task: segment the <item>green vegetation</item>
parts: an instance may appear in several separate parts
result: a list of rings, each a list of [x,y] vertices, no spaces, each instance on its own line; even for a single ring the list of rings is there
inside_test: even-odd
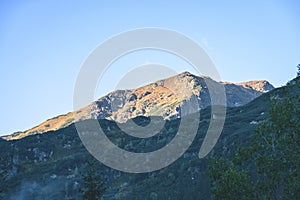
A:
[[[282,95],[273,96],[269,113],[269,118],[259,124],[250,143],[244,147],[240,147],[233,156],[227,155],[212,159],[210,163],[210,169],[209,173],[212,188],[211,191],[216,199],[300,199],[300,122],[300,96],[299,92],[300,80],[299,76],[291,82],[290,81],[286,87],[282,89]]]
[[[7,167],[1,166],[0,177],[0,184],[1,182],[0,187],[0,199],[4,198],[2,196],[2,195],[5,191],[7,186],[6,185],[5,183],[6,179],[6,175],[7,173],[5,169]],[[4,163],[2,159],[0,157],[0,163]]]
[[[83,176],[84,185],[83,188],[80,188],[80,192],[84,195],[82,195],[83,199],[88,200],[94,200],[101,199],[106,189],[103,182],[100,173],[99,175],[99,170],[95,169],[97,164],[95,160],[91,161],[88,161],[87,164],[87,169],[84,171],[86,172]]]
[[[122,199],[126,200],[137,199],[241,199],[299,199],[299,165],[299,115],[299,101],[300,87],[299,77],[287,83],[288,85],[265,94],[244,106],[227,109],[225,125],[222,134],[212,152],[203,159],[199,159],[198,154],[211,120],[211,107],[200,110],[200,122],[198,131],[193,143],[184,155],[169,166],[151,173],[135,174],[125,173],[110,168],[100,163],[87,163],[95,160],[85,148],[79,137],[74,124],[58,130],[10,141],[0,140],[0,146],[4,150],[0,152],[0,177],[0,189],[4,187],[3,199],[96,199],[102,195],[101,199]],[[135,138],[122,131],[116,122],[105,120],[99,120],[100,125],[109,139],[120,148],[133,152],[142,153],[153,151],[161,148],[170,143],[180,127],[185,133],[190,130],[189,124],[181,124],[181,119],[165,121],[164,127],[154,136],[150,138]],[[99,128],[91,125],[93,120],[86,120],[81,122],[88,134]],[[137,117],[134,121],[141,125],[150,123],[149,119],[142,117]],[[155,123],[162,118],[152,117],[151,122]]]
[[[0,156],[0,200],[3,199],[5,194],[9,188],[8,187],[7,181],[9,177],[9,171],[8,169],[12,167],[10,163],[9,161],[8,163],[9,157],[7,153],[5,154]],[[3,151],[0,152],[4,152],[4,149],[7,149],[8,147],[4,140],[0,138],[0,145],[2,149],[3,147]]]

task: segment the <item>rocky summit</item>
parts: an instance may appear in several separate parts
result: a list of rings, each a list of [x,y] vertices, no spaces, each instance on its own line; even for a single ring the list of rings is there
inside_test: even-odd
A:
[[[131,90],[117,90],[110,93],[93,102],[85,107],[79,110],[55,117],[44,122],[33,128],[23,132],[17,132],[11,135],[5,136],[2,138],[9,140],[19,139],[30,135],[39,134],[49,131],[57,130],[66,127],[75,122],[90,119],[106,119],[118,122],[123,123],[138,116],[160,116],[167,120],[179,118],[181,116],[180,109],[182,105],[194,99],[198,102],[198,110],[208,107],[211,103],[210,92],[206,83],[211,83],[215,85],[224,85],[226,96],[226,102],[228,107],[235,107],[244,105],[263,94],[275,89],[268,81],[262,80],[239,83],[221,82],[217,82],[208,77],[194,75],[188,72],[184,72],[166,79],[160,80],[145,86]],[[187,114],[194,112],[197,110],[191,109]]]

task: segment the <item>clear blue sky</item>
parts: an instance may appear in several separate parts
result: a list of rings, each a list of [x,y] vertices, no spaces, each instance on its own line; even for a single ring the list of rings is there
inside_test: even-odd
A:
[[[267,79],[276,86],[281,86],[296,75],[296,66],[300,61],[300,4],[298,0],[234,1],[101,1],[13,1],[0,1],[0,59],[1,73],[0,84],[1,98],[0,135],[11,133],[15,131],[28,129],[47,119],[73,110],[72,98],[75,81],[81,65],[93,49],[107,38],[111,36],[127,30],[145,27],[158,27],[176,30],[190,37],[200,44],[213,59],[223,80],[237,82],[255,79]],[[132,64],[142,64],[147,61],[156,62],[159,56],[153,54],[151,59],[141,56],[136,60],[131,59]],[[111,91],[117,78],[110,77],[103,87],[103,91]],[[179,66],[178,71],[183,71]]]

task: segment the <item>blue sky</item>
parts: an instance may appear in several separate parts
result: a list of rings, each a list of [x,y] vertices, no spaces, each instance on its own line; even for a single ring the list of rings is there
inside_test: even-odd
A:
[[[239,82],[256,79],[267,79],[276,86],[281,86],[296,75],[296,66],[300,61],[299,45],[300,41],[300,4],[297,0],[267,1],[156,1],[46,1],[0,1],[0,84],[1,98],[0,135],[11,133],[15,131],[28,129],[49,118],[71,111],[73,107],[72,98],[75,81],[81,65],[93,49],[107,38],[130,29],[149,27],[159,27],[175,30],[189,36],[203,47],[214,61],[223,81]],[[122,61],[129,66],[151,62],[161,62],[163,56],[156,53],[147,52]],[[95,92],[98,96],[112,90],[120,77],[105,76],[100,86],[101,90]],[[186,66],[175,58],[170,58],[167,64],[173,65],[177,71],[190,70]],[[121,64],[115,66],[113,73],[120,72]]]

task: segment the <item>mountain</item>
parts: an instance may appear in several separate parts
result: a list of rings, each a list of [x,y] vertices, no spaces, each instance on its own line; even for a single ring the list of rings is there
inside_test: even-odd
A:
[[[263,94],[274,89],[270,83],[264,80],[260,81],[252,81],[234,84],[227,82],[217,82],[208,77],[202,76],[196,76],[188,72],[184,72],[175,76],[162,80],[157,81],[151,84],[132,90],[118,90],[110,93],[79,110],[55,117],[44,122],[24,132],[17,132],[11,135],[2,137],[7,140],[19,139],[27,136],[60,129],[66,127],[75,122],[90,119],[106,119],[118,122],[123,123],[130,119],[140,116],[160,116],[166,119],[175,119],[182,115],[180,112],[180,107],[194,97],[198,101],[199,109],[205,108],[211,104],[210,94],[208,89],[207,84],[216,85],[223,84],[225,89],[227,101],[227,106],[232,107],[244,105]],[[191,109],[187,114],[196,111]]]
[[[239,134],[239,138],[233,141],[240,143],[235,151],[227,144],[223,151],[220,151],[214,155],[209,165],[208,175],[209,175],[211,189],[214,199],[300,199],[300,122],[300,73],[298,73],[298,77],[287,84],[286,87],[281,88],[273,93],[269,107],[268,115],[267,119],[262,121],[252,121],[251,124],[258,124],[258,127],[250,134],[251,138],[243,138]],[[262,100],[269,102],[266,98],[262,99],[258,98],[260,102],[254,100],[256,106],[258,107],[266,104]],[[265,112],[261,114],[265,115]]]
[[[259,123],[269,118],[270,101],[290,97],[300,96],[300,81],[290,81],[293,93],[285,93],[286,87],[278,88],[264,94],[244,106],[227,108],[226,119],[222,134],[212,152],[205,158],[199,160],[198,153],[211,120],[211,106],[201,109],[199,129],[193,143],[183,156],[169,166],[160,170],[148,173],[136,174],[124,173],[105,166],[99,162],[96,167],[102,177],[107,189],[104,194],[103,199],[122,199],[126,200],[133,199],[212,199],[210,192],[210,183],[207,175],[208,165],[214,155],[219,154],[223,155],[234,154],[238,145],[245,145],[252,136]],[[72,124],[67,127],[37,135],[31,135],[18,140],[0,140],[1,151],[0,156],[1,174],[4,174],[4,178],[0,179],[3,190],[3,199],[80,199],[79,188],[83,187],[83,175],[88,169],[87,161],[95,160],[84,147],[77,133],[75,126]],[[163,128],[158,134],[150,138],[140,138],[130,137],[119,129],[116,122],[104,119],[98,119],[108,138],[121,148],[136,152],[147,152],[161,148],[170,142],[176,134],[181,119],[167,120]],[[92,119],[80,121],[88,127]],[[185,124],[183,128],[188,129],[190,124]],[[194,117],[194,113],[184,117]],[[142,120],[137,116],[137,121]]]

